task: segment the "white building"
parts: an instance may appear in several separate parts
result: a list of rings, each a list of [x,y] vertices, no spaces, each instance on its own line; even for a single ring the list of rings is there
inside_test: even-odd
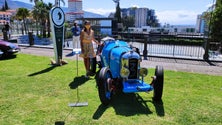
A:
[[[137,10],[136,8],[135,15],[135,27],[140,27],[148,25],[146,24],[148,8],[138,8]]]
[[[204,13],[202,14],[197,16],[196,27],[196,32],[199,33],[204,33],[207,27],[205,19],[203,17]]]
[[[16,10],[8,10],[4,11],[0,11],[0,25],[4,25],[6,22],[10,23],[10,20],[12,16],[16,14]]]
[[[72,22],[77,18],[79,18],[83,17],[84,11],[83,13],[82,6],[82,0],[68,0],[68,12],[66,14],[66,20]]]
[[[174,26],[162,27],[157,27],[143,26],[139,28],[140,27],[129,27],[128,30],[130,32],[135,32],[140,33],[151,32],[162,33],[160,32],[167,33],[195,33],[195,26],[189,25],[172,25]]]

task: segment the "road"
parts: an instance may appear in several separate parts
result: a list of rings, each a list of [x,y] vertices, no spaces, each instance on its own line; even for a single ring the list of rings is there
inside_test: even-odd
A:
[[[141,63],[141,67],[152,68],[153,68],[157,65],[162,65],[165,70],[179,71],[186,72],[196,73],[203,74],[213,75],[222,76],[222,62],[213,62],[209,63],[205,61],[199,60],[191,60],[179,59],[165,58],[149,57],[148,60],[143,60]],[[19,46],[21,47],[21,51],[20,53],[42,56],[47,56],[50,58],[54,58],[54,51],[52,48],[39,46],[32,47],[26,46]],[[63,59],[68,59],[75,60],[76,58],[76,56],[71,54],[73,50],[69,49],[64,49],[63,52]]]

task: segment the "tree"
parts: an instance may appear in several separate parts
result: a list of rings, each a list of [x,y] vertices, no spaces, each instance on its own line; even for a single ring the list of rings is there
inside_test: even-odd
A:
[[[31,12],[32,16],[35,21],[35,24],[37,36],[39,35],[39,29],[38,25],[39,19],[40,18],[38,12],[38,10],[35,5],[33,9]]]
[[[33,9],[32,13],[35,18],[34,18],[38,23],[39,21],[41,25],[40,30],[41,30],[41,34],[45,39],[46,35],[46,26],[45,28],[46,20],[47,20],[49,15],[48,14],[49,11],[47,9],[47,5],[41,1],[38,2],[37,1]]]
[[[222,4],[221,2],[222,0],[221,1],[216,3],[216,7],[214,11],[213,12],[211,24],[211,28],[210,26],[211,30],[210,35],[213,40],[218,42],[222,42]]]
[[[222,4],[222,0],[217,0],[216,2],[216,6],[221,5]]]
[[[62,2],[65,6],[65,4],[64,0],[55,0],[55,2],[58,2],[54,4],[58,4],[60,7],[60,2]]]
[[[1,11],[5,11],[9,9],[8,5],[6,0],[5,1],[4,5],[2,5]]]
[[[147,26],[155,27],[159,27],[161,25],[159,24],[157,19],[151,20],[152,19],[147,19]]]
[[[118,2],[116,7],[116,11],[114,16],[117,20],[117,23],[121,23],[122,22],[121,17],[121,10],[119,4],[119,2]]]
[[[222,25],[220,23],[222,20],[221,13],[222,5],[221,7],[222,3],[222,0],[217,0],[215,5],[214,1],[216,0],[213,0],[213,3],[211,7],[210,6],[206,12],[204,12],[203,17],[206,22],[207,22],[206,25],[207,23],[207,28],[205,28],[205,35],[209,36],[208,37],[208,39],[206,39],[205,44],[205,50],[204,57],[202,57],[206,60],[209,60],[209,54],[210,42],[217,42],[222,44],[221,41],[222,40],[219,35],[219,34],[222,35],[221,31],[222,29]]]
[[[217,0],[216,4],[215,9],[212,14],[212,20],[209,22],[211,23],[210,26],[210,37],[211,41],[220,43],[222,48],[222,0]]]
[[[7,1],[5,0],[5,10],[11,9],[8,7]]]
[[[29,15],[29,10],[25,8],[18,8],[16,15],[16,17],[20,18],[19,19],[23,21],[24,28],[25,30],[26,35],[27,34],[26,25],[26,19]],[[24,32],[23,33],[24,35]]]
[[[125,30],[129,29],[127,28],[130,27],[134,27],[135,21],[135,20],[134,16],[127,16],[123,18],[122,19],[123,25]]]
[[[30,2],[34,2],[36,6],[37,2],[41,2],[39,1],[43,2],[43,0],[30,0]],[[65,5],[65,4],[64,0],[59,0],[55,0],[55,2],[59,2],[58,3],[58,5],[60,1]],[[56,4],[57,3],[55,3],[55,4]]]
[[[34,2],[36,6],[37,2],[42,1],[43,0],[30,0],[31,3]]]
[[[1,11],[6,11],[4,4],[1,9]]]
[[[50,20],[48,15],[47,20],[47,27],[48,33],[47,37],[50,37]],[[52,3],[48,3],[46,7],[46,9],[48,10],[48,14],[49,16],[49,12],[52,7]]]

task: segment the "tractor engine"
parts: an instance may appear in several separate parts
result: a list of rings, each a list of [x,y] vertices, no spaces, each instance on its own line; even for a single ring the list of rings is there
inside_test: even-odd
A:
[[[138,79],[139,76],[138,73],[140,67],[140,63],[141,59],[140,55],[131,48],[126,42],[120,41],[108,41],[103,48],[102,55],[101,59],[103,63],[102,62],[103,66],[101,67],[109,67],[112,73],[112,77],[115,78],[121,78],[121,77],[129,79]]]

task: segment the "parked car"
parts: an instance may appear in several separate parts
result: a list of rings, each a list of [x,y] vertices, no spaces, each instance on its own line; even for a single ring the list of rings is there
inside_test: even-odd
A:
[[[97,73],[96,80],[98,88],[98,92],[100,100],[102,104],[107,105],[110,103],[113,94],[116,90],[120,90],[124,93],[148,92],[153,90],[153,100],[159,102],[163,101],[162,100],[163,87],[164,77],[164,71],[162,66],[156,66],[155,73],[153,77],[152,76],[153,80],[149,84],[144,81],[144,77],[148,75],[148,69],[144,67],[140,67],[140,63],[142,60],[140,55],[136,48],[129,45],[127,42],[117,40],[109,39],[105,41],[104,42],[100,51],[100,62],[96,62],[99,64],[100,69]]]
[[[20,50],[19,46],[13,43],[1,40],[0,41],[0,48],[1,52],[0,53],[3,52],[2,56],[4,57],[5,56],[9,56],[14,54],[15,53],[19,52]]]
[[[3,54],[3,53],[0,49],[0,58]]]

